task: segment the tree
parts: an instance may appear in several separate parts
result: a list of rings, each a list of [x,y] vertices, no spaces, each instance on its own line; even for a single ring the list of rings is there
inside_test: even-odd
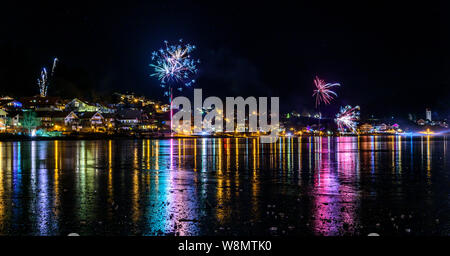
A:
[[[40,120],[37,116],[36,112],[32,111],[26,111],[23,113],[23,117],[21,123],[23,128],[31,135],[31,131],[40,125]]]

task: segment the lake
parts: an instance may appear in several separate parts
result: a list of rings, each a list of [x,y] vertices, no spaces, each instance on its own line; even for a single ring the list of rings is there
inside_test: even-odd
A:
[[[357,137],[299,137],[282,138],[273,144],[261,144],[258,138],[215,138],[156,140],[73,140],[0,142],[0,235],[66,235],[74,232],[83,235],[332,235],[365,235],[374,232],[384,235],[450,235],[450,203],[448,141],[446,137],[361,136]]]

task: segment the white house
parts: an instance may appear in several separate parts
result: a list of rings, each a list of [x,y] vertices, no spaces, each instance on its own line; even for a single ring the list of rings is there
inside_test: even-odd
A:
[[[1,109],[0,110],[0,132],[4,132],[2,131],[6,130],[7,120],[7,114],[8,114],[5,110]]]

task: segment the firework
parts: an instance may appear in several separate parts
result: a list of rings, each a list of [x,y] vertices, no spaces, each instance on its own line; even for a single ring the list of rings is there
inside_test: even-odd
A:
[[[344,107],[341,107],[340,111],[336,116],[336,117],[335,121],[338,127],[339,131],[343,132],[347,129],[348,129],[354,133],[356,130],[357,121],[359,120],[359,106],[352,107],[348,105]]]
[[[340,86],[340,84],[338,83],[326,83],[318,77],[316,76],[315,80],[314,78],[314,83],[316,87],[315,91],[314,89],[313,98],[315,95],[316,101],[316,107],[317,107],[322,103],[329,104],[333,97],[334,95],[336,98],[337,94],[333,91],[332,92],[331,88],[336,86]]]
[[[40,92],[40,96],[45,97],[46,97],[47,93],[48,81],[48,76],[46,68],[44,68],[46,67],[42,68],[40,76],[38,79],[38,84]]]
[[[195,45],[184,44],[180,38],[179,44],[175,45],[169,45],[167,41],[164,41],[165,47],[153,52],[151,59],[153,63],[149,65],[154,68],[154,72],[151,76],[157,77],[160,82],[162,87],[168,88],[166,95],[172,94],[170,90],[173,87],[178,87],[179,91],[184,86],[190,87],[195,81],[192,77],[197,71],[197,65],[199,61],[192,58],[190,54],[196,49]]]
[[[59,61],[58,58],[54,58],[53,62],[52,71],[52,77],[53,75],[54,74],[57,62]]]
[[[189,87],[196,82],[192,77],[192,76],[197,73],[197,65],[200,61],[192,58],[190,54],[196,49],[195,45],[184,44],[181,38],[178,45],[171,45],[166,41],[164,41],[165,47],[153,52],[151,59],[153,63],[149,65],[155,69],[151,76],[157,77],[160,82],[161,87],[166,88],[164,95],[169,96],[170,102],[170,116],[171,120],[170,125],[172,132],[172,99],[173,95],[172,88],[176,87],[180,92],[184,86]]]
[[[44,66],[41,71],[41,73],[37,81],[39,88],[41,98],[42,97],[46,97],[47,95],[47,91],[49,84],[49,78],[47,70]],[[57,62],[59,61],[58,58],[54,58],[50,77],[53,78]]]

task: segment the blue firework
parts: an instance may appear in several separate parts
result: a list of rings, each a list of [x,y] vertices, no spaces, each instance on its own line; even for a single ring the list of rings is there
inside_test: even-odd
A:
[[[156,77],[160,82],[161,87],[166,88],[169,90],[174,87],[178,87],[176,88],[181,91],[183,86],[188,87],[192,86],[196,81],[192,78],[197,72],[197,65],[200,61],[191,57],[191,53],[196,49],[195,45],[185,44],[180,38],[179,44],[171,45],[166,41],[164,41],[165,47],[153,52],[151,58],[152,62],[150,65],[153,69],[151,76]]]

